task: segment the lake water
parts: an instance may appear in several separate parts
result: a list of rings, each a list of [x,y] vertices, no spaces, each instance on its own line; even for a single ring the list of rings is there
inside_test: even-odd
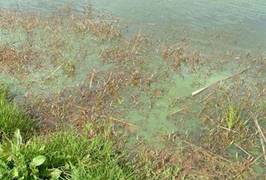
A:
[[[190,42],[192,46],[204,52],[222,52],[235,51],[261,53],[265,53],[266,43],[266,1],[262,0],[224,0],[222,1],[212,0],[135,0],[90,0],[93,7],[99,10],[103,10],[117,17],[122,21],[124,25],[128,25],[127,32],[143,31],[160,40],[166,41],[167,40],[174,42],[182,39],[186,39]],[[67,3],[71,4],[76,10],[81,10],[86,1],[82,0],[71,1],[69,0],[1,0],[0,7],[18,8],[31,9],[41,11],[48,11],[61,6]]]

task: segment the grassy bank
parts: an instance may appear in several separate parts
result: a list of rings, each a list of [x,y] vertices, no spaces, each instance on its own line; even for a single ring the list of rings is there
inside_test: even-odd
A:
[[[151,179],[161,179],[173,177],[179,172],[179,168],[174,166],[166,166],[165,169],[158,171],[155,167],[151,166],[152,162],[143,157],[136,161],[137,155],[130,160],[126,153],[125,149],[121,144],[121,139],[117,139],[113,136],[110,126],[97,126],[88,124],[81,130],[77,131],[77,129],[68,127],[61,127],[60,130],[54,130],[45,135],[41,135],[36,128],[36,122],[27,116],[24,112],[19,109],[11,102],[7,100],[7,92],[1,88],[0,92],[1,112],[0,131],[1,129],[0,154],[0,179],[72,179],[76,180],[85,179]]]

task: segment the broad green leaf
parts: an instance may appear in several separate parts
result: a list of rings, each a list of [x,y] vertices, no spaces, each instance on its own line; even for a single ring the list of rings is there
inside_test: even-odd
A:
[[[17,178],[19,175],[18,169],[15,167],[14,169],[13,167],[12,174],[12,178]]]
[[[36,167],[40,166],[46,161],[46,157],[42,155],[40,155],[34,158],[33,159],[31,163],[30,164],[31,167]]]
[[[59,179],[62,172],[61,170],[57,169],[53,169],[51,173],[50,172],[51,178],[52,180],[56,180]]]

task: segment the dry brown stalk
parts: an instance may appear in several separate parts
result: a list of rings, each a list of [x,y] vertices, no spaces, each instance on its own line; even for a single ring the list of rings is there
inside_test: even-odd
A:
[[[246,151],[248,150],[246,150],[239,145],[235,143],[234,144],[234,145],[246,154],[248,155],[248,158],[252,158],[253,160],[253,156],[248,152]]]
[[[121,120],[113,117],[111,117],[108,119],[114,122],[120,123],[120,124],[132,127],[136,128],[138,127],[134,124],[130,123],[125,120]]]
[[[264,155],[264,159],[266,162],[266,149],[265,147],[266,139],[261,127],[258,122],[257,117],[257,116],[252,113],[252,118],[258,131],[260,136],[259,135],[262,150]]]
[[[241,74],[245,72],[249,69],[251,68],[247,68],[239,72],[225,78],[220,80],[216,81],[213,83],[205,87],[199,89],[193,92],[192,91],[192,96],[195,96],[199,94],[213,86],[219,83],[230,79]]]
[[[91,76],[89,86],[90,90],[92,87],[92,85],[96,74],[96,70],[94,68],[93,71],[91,74]]]

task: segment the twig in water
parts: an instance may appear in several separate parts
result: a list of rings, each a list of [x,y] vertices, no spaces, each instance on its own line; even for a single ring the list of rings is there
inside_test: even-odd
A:
[[[136,128],[137,126],[134,124],[128,122],[124,120],[122,120],[112,117],[109,118],[109,119],[114,122],[122,124],[126,126],[132,127]]]
[[[234,143],[234,145],[246,154],[247,154],[249,158],[252,157],[252,159],[253,159],[252,155],[245,150],[245,149],[238,145],[239,144]]]
[[[258,131],[260,136],[259,135],[260,139],[261,145],[264,156],[265,162],[266,160],[266,151],[265,147],[266,139],[264,134],[261,128],[261,127],[258,122],[257,117],[258,116],[255,116],[252,112],[252,118]]]
[[[63,65],[65,63],[63,63],[57,67],[52,73],[49,73],[51,74],[47,76],[43,81],[45,81],[55,74]]]
[[[237,73],[227,77],[223,79],[217,81],[205,87],[199,89],[193,92],[192,91],[192,96],[195,96],[206,90],[215,85],[223,81],[225,81],[232,78],[245,72],[250,68],[247,68]]]
[[[258,122],[256,117],[255,117],[253,113],[252,112],[253,117],[254,118],[252,118],[256,126],[256,127],[260,134],[262,139],[263,139],[266,144],[266,138],[261,128],[261,127]]]
[[[262,138],[260,138],[260,141],[262,149],[264,155],[264,159],[266,162],[266,152],[265,145]]]
[[[93,71],[91,75],[89,87],[90,90],[92,88],[92,84],[95,77],[96,72],[94,68]]]
[[[182,108],[176,111],[170,113],[169,116],[172,116],[176,114],[185,110],[187,108],[185,107]]]

